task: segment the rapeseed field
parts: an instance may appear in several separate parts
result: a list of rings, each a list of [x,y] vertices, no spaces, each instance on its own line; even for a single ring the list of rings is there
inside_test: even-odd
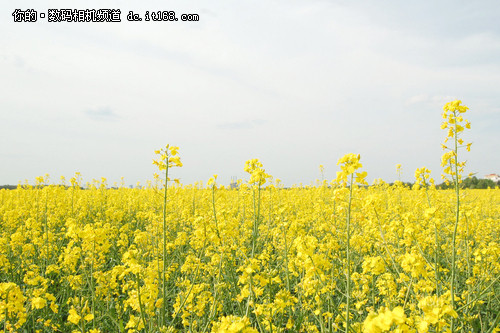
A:
[[[380,180],[367,187],[360,155],[348,154],[340,159],[337,178],[312,186],[285,188],[268,174],[258,159],[249,160],[244,167],[250,178],[234,187],[219,186],[216,174],[205,184],[182,185],[175,181],[175,167],[182,167],[178,147],[168,145],[155,153],[158,173],[150,184],[144,189],[110,188],[105,179],[84,185],[78,173],[67,184],[49,185],[48,177],[39,177],[35,185],[24,185],[14,190],[0,190],[0,328],[5,332],[411,332],[500,332],[500,189],[466,190],[459,188],[465,164],[460,158],[460,152],[472,148],[461,136],[471,126],[462,116],[467,110],[459,100],[445,104],[442,127],[446,132],[442,162],[444,178],[455,186],[453,190],[437,190],[425,167],[416,170],[415,186],[409,187],[400,182],[390,185]]]

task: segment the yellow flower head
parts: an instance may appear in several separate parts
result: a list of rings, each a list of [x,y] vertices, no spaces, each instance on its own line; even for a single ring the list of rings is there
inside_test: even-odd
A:
[[[68,322],[70,322],[76,325],[78,325],[79,321],[81,320],[81,316],[79,315],[78,314],[73,305],[69,311]]]
[[[441,165],[445,168],[442,177],[446,181],[449,177],[452,183],[461,181],[461,177],[466,162],[458,162],[458,149],[465,147],[467,151],[470,151],[471,143],[465,143],[463,139],[460,136],[465,129],[470,129],[470,122],[463,118],[463,114],[469,109],[467,106],[462,105],[460,99],[444,104],[442,117],[446,120],[440,128],[447,130],[447,135],[444,141],[445,144],[449,139],[455,144],[452,146],[442,145],[443,150],[449,150],[442,157]]]
[[[231,316],[222,317],[219,322],[215,323],[212,329],[212,333],[251,333],[258,332],[256,329],[252,328],[249,318],[245,316],[241,317],[230,315]]]
[[[207,184],[209,186],[215,185],[216,181],[218,175],[216,174],[214,174],[213,177],[210,178]]]
[[[244,169],[244,171],[250,174],[251,176],[250,181],[249,179],[249,184],[262,185],[266,183],[267,179],[271,178],[271,175],[265,173],[265,169],[262,168],[263,166],[261,162],[260,163],[258,159],[253,159],[246,161]]]
[[[340,165],[341,171],[337,173],[337,181],[342,183],[347,184],[349,176],[354,174],[356,170],[362,167],[362,165],[359,161],[360,159],[360,155],[351,153],[345,155],[339,159],[337,165]],[[360,184],[366,184],[365,179],[367,175],[366,171],[361,173],[356,173],[356,182]]]
[[[167,145],[166,147],[160,150],[155,150],[155,155],[160,155],[158,159],[152,161],[154,165],[158,166],[159,170],[165,170],[168,166],[168,168],[175,167],[182,167],[183,165],[178,154],[178,147],[174,146]]]

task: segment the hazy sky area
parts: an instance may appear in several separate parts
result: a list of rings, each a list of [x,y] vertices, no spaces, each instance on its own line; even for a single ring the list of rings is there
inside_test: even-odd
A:
[[[338,159],[347,153],[359,153],[369,182],[378,177],[390,182],[397,179],[395,164],[402,163],[402,180],[413,181],[415,169],[424,166],[432,170],[432,175],[440,183],[442,143],[447,133],[440,129],[442,106],[449,101],[460,98],[470,109],[465,118],[471,121],[472,129],[464,133],[464,141],[473,143],[470,154],[463,150],[460,157],[468,161],[466,172],[475,172],[481,178],[490,173],[500,173],[499,135],[500,127],[500,1],[482,1],[179,1],[9,1],[0,3],[0,184],[13,184],[48,173],[54,183],[63,175],[69,178],[78,170],[86,181],[106,177],[110,185],[124,177],[126,184],[145,183],[157,171],[152,163],[155,151],[168,143],[178,146],[184,167],[173,170],[173,176],[188,184],[218,174],[220,183],[227,184],[232,177],[248,179],[243,169],[246,160],[259,157],[267,172],[289,185],[301,183],[308,184],[320,177],[318,166],[323,163],[327,180],[335,177]],[[37,23],[14,23],[12,14],[15,8],[46,12],[50,8],[62,9],[111,8],[122,10],[121,23],[50,23],[40,17]],[[179,18],[182,13],[199,13],[200,22],[127,22],[126,14],[131,10],[144,16],[145,11],[174,10]]]

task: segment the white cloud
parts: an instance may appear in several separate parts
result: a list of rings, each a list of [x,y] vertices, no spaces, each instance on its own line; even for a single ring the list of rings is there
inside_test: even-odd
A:
[[[91,119],[101,121],[114,121],[120,118],[111,108],[107,107],[101,107],[103,108],[92,109],[88,109],[84,111],[84,114],[90,118]]]

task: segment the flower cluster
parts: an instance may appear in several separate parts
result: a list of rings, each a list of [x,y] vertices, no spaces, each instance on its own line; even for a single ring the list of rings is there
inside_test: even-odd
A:
[[[167,144],[166,147],[155,151],[155,154],[159,155],[159,158],[157,160],[153,160],[153,164],[158,166],[159,170],[164,170],[168,168],[175,167],[182,167],[183,165],[178,155],[178,151],[179,147],[175,146],[171,146]]]
[[[363,323],[363,332],[368,333],[379,333],[389,331],[393,325],[396,327],[395,332],[410,332],[408,325],[405,324],[406,318],[403,307],[398,306],[392,310],[386,308],[381,309],[378,314],[374,313],[370,313]]]
[[[2,320],[7,331],[17,331],[26,322],[27,318],[25,303],[26,298],[18,285],[11,282],[4,283],[0,283],[0,323]]]
[[[250,184],[252,184],[260,186],[264,185],[268,179],[272,177],[264,171],[266,170],[262,168],[264,167],[263,166],[261,162],[257,159],[252,159],[245,162],[245,164],[244,171],[250,174],[251,176],[248,182]]]
[[[452,317],[457,318],[457,314],[449,304],[446,299],[449,299],[449,295],[444,295],[440,297],[434,295],[432,296],[428,296],[423,298],[419,301],[418,306],[422,311],[424,315],[418,322],[418,329],[423,332],[427,332],[430,326],[436,326],[439,331],[448,325],[447,317]]]
[[[440,128],[448,130],[444,143],[441,147],[446,151],[442,156],[441,161],[441,165],[444,169],[443,180],[450,176],[453,181],[460,181],[466,163],[458,161],[458,149],[464,147],[469,151],[472,143],[465,143],[461,136],[465,129],[470,129],[470,122],[463,118],[463,114],[469,109],[467,106],[461,105],[462,103],[459,99],[445,104],[442,115],[444,120]],[[453,141],[451,148],[446,145],[451,138]]]
[[[248,317],[238,317],[230,315],[231,316],[222,317],[219,322],[215,323],[211,333],[257,333],[258,331],[251,327],[251,323]]]
[[[415,188],[417,189],[422,186],[427,186],[430,184],[434,185],[434,181],[431,177],[430,179],[431,170],[428,169],[424,167],[420,168],[417,168],[415,172]]]
[[[366,171],[359,173],[355,171],[363,166],[359,161],[360,159],[360,155],[351,153],[345,155],[337,161],[337,165],[340,165],[341,171],[337,172],[337,176],[336,180],[344,184],[348,183],[349,176],[356,174],[355,183],[367,185],[366,181],[365,179],[367,175]]]

